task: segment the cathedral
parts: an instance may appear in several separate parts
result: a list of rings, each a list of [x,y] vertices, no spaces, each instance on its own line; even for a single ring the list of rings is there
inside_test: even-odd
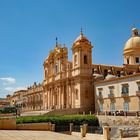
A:
[[[92,50],[93,46],[91,43],[83,33],[81,30],[80,34],[73,43],[71,48],[72,52],[72,61],[68,61],[68,49],[64,44],[63,48],[56,40],[56,44],[53,51],[52,49],[43,64],[44,66],[44,79],[42,83],[38,85],[36,83],[32,86],[29,87],[20,100],[22,100],[22,109],[27,111],[32,110],[73,110],[90,111],[102,113],[105,112],[113,112],[117,110],[121,110],[129,112],[136,112],[140,111],[140,38],[137,28],[133,28],[132,31],[131,36],[128,40],[124,46],[124,54],[123,52],[124,60],[124,64],[121,66],[98,64],[92,64]]]
[[[72,48],[72,61],[68,61],[68,50],[66,46],[61,47],[57,42],[55,47],[53,51],[52,52],[51,50],[49,55],[44,62],[44,79],[43,83],[44,93],[44,98],[43,96],[44,101],[43,103],[44,109],[54,109],[75,108],[81,108],[85,109],[94,108],[94,92],[93,85],[92,64],[92,49],[93,47],[89,41],[84,35],[81,30],[80,34],[77,38],[73,43]]]

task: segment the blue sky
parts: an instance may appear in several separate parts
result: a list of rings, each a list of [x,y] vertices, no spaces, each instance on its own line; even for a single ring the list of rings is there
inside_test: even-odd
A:
[[[92,43],[94,47],[92,55],[93,57],[93,63],[117,65],[123,65],[123,48],[126,41],[131,35],[131,28],[135,26],[140,30],[140,11],[139,13],[140,1],[138,0],[70,0],[0,0],[0,97],[4,97],[6,94],[11,93],[15,90],[26,87],[33,84],[34,81],[38,82],[42,82],[43,78],[43,62],[45,58],[49,53],[50,50],[54,48],[55,42],[55,38],[58,37],[58,43],[59,41],[63,46],[64,42],[69,49],[69,58],[71,61],[71,46],[73,42],[80,33],[81,26],[85,35]]]

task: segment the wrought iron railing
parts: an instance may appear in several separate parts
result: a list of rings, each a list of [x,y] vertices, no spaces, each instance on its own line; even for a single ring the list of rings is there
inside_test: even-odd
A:
[[[87,133],[101,134],[103,134],[103,128],[98,126],[99,127],[95,126],[87,126]]]

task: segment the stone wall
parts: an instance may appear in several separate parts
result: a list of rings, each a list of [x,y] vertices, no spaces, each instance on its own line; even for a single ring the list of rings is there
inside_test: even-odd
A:
[[[52,129],[52,124],[50,123],[30,123],[26,124],[17,124],[17,130],[47,130],[48,131]]]
[[[110,126],[119,126],[123,125],[127,126],[134,125],[138,126],[140,122],[140,118],[138,117],[131,117],[127,116],[129,117],[121,116],[108,116],[102,115],[104,116],[100,115],[97,115],[97,116],[99,120],[100,125],[104,124],[108,124]]]
[[[0,130],[15,130],[16,128],[16,118],[0,118]]]

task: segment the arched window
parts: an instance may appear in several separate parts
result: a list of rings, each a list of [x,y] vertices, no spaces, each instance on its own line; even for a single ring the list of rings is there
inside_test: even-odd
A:
[[[78,99],[78,89],[75,89],[75,97],[77,101]]]
[[[87,55],[84,55],[84,64],[87,64]]]
[[[77,55],[74,55],[74,65],[77,65],[78,64],[77,59]]]

